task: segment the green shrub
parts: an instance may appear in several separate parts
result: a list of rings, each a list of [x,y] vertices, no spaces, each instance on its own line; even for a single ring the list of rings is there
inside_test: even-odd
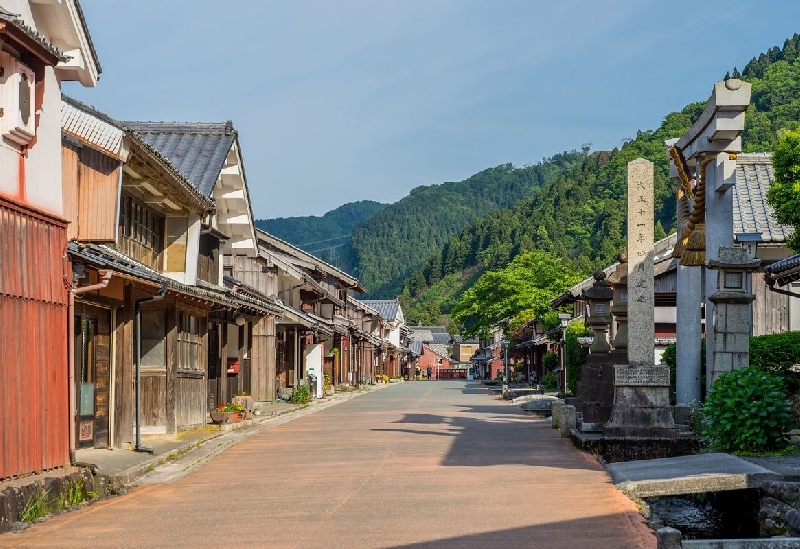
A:
[[[548,353],[542,356],[542,363],[544,367],[545,372],[549,372],[558,369],[560,366],[560,361],[559,357],[557,353]]]
[[[750,338],[750,365],[763,371],[775,373],[782,377],[790,393],[800,393],[800,374],[791,370],[792,365],[800,363],[800,332],[785,332],[785,333],[757,336]]]
[[[539,382],[546,391],[552,391],[556,389],[557,385],[557,381],[555,373],[551,371],[545,374]]]
[[[702,438],[716,451],[744,454],[772,451],[785,447],[786,443],[785,433],[792,427],[793,420],[790,413],[790,404],[784,392],[784,386],[781,378],[753,367],[749,367],[723,374],[715,381],[702,407]]]
[[[310,389],[308,385],[299,385],[294,387],[294,388],[290,402],[296,404],[306,404],[309,402],[311,394],[310,393]]]
[[[576,393],[577,384],[581,377],[582,367],[585,362],[589,352],[588,348],[582,347],[578,341],[578,336],[584,336],[591,335],[590,330],[581,322],[574,322],[568,325],[565,336],[565,355],[568,377],[567,382],[569,390],[572,394]]]

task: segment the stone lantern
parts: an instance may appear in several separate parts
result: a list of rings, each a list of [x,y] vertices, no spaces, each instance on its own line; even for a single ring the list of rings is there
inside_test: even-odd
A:
[[[613,290],[604,279],[606,275],[602,270],[593,274],[595,281],[593,285],[582,292],[583,299],[587,302],[587,316],[586,325],[592,329],[594,335],[591,339],[590,352],[582,369],[581,378],[577,385],[578,406],[584,415],[580,428],[583,433],[602,432],[604,423],[609,419],[613,404],[613,354],[609,352],[610,348],[606,334],[611,322],[611,303],[613,296]]]
[[[708,387],[723,373],[744,367],[749,364],[749,340],[751,329],[751,314],[750,305],[756,297],[748,291],[747,273],[758,268],[761,261],[753,258],[745,247],[730,247],[720,246],[718,257],[707,262],[708,269],[717,270],[717,292],[709,296],[709,300],[714,303],[713,322],[713,341],[711,349],[714,356],[712,372],[707,377]]]
[[[587,316],[586,324],[593,332],[593,340],[589,349],[591,353],[608,353],[610,349],[607,336],[611,321],[611,304],[614,294],[613,290],[604,280],[606,276],[603,271],[597,271],[593,276],[595,282],[590,288],[583,290],[582,295],[587,304]]]
[[[628,302],[627,277],[627,253],[624,251],[618,255],[619,266],[613,274],[609,276],[607,281],[613,290],[613,303],[609,310],[617,324],[617,327],[612,344],[613,349],[627,353],[628,341],[628,324],[627,320]]]

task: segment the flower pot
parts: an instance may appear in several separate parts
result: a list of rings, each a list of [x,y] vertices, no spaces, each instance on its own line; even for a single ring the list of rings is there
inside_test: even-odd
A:
[[[241,411],[239,412],[231,412],[231,421],[232,423],[236,423],[240,422],[246,418],[247,412],[245,411]]]
[[[234,396],[232,402],[236,404],[241,404],[244,408],[245,411],[250,412],[253,410],[254,406],[253,407],[254,402],[252,396]]]
[[[212,411],[210,414],[213,424],[220,424],[227,423],[231,420],[232,412],[225,412]]]

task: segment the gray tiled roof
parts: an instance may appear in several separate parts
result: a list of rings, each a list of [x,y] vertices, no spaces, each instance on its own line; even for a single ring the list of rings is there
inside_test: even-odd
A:
[[[445,358],[449,358],[447,348],[445,345],[436,344],[426,345],[426,346],[437,354]]]
[[[447,333],[447,326],[429,326],[417,325],[415,326],[410,326],[411,329],[426,329],[433,333]]]
[[[798,254],[774,263],[766,267],[764,276],[766,283],[770,286],[784,286],[800,279],[800,254]]]
[[[433,336],[430,330],[411,329],[410,339],[413,341],[418,342],[428,343],[433,342]]]
[[[152,122],[123,122],[127,127],[137,133],[144,141],[164,155],[177,170],[196,188],[206,197],[210,197],[226,158],[236,138],[236,133],[230,121],[226,123],[174,123]]]
[[[361,300],[362,303],[375,310],[386,320],[393,321],[397,319],[400,308],[400,303],[396,300]]]
[[[735,191],[733,195],[733,217],[734,233],[753,232],[761,233],[763,243],[783,243],[792,232],[791,228],[776,222],[774,218],[774,210],[767,202],[767,193],[775,177],[772,162],[772,154],[764,153],[739,154],[736,165],[736,178]]]

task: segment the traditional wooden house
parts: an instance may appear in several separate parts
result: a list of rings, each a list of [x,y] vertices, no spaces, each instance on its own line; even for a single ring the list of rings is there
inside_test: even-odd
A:
[[[238,309],[213,308],[208,315],[208,406],[222,403],[243,392],[251,393],[257,400],[271,400],[274,396],[274,352],[275,321],[280,309],[276,299],[268,297],[275,294],[269,279],[266,262],[260,261],[242,151],[237,132],[229,120],[224,123],[172,123],[126,122],[126,126],[167,159],[196,191],[214,204],[214,211],[199,233],[199,256],[203,261],[198,265],[197,286],[214,290],[225,286],[269,307],[249,308],[243,303]]]
[[[276,326],[276,387],[291,387],[301,383],[308,383],[312,375],[317,381],[316,394],[326,374],[333,386],[343,383],[353,383],[354,361],[352,332],[356,329],[347,314],[349,293],[363,293],[364,289],[357,279],[302,250],[265,232],[257,230],[260,259],[264,261],[267,275],[273,279],[271,290],[283,303],[284,311]]]
[[[452,379],[461,376],[455,375],[459,370],[452,367],[450,358],[448,355],[446,346],[439,344],[431,343],[422,345],[422,352],[419,357],[418,364],[421,374],[426,377],[429,367],[431,374],[430,379],[434,380],[441,379]],[[466,368],[462,376],[466,378]]]
[[[388,345],[384,345],[385,349],[381,356],[378,373],[391,377],[396,377],[404,374],[402,365],[407,363],[406,356],[407,352],[401,342],[402,330],[405,325],[404,315],[399,300],[361,300],[365,305],[378,312],[383,321],[381,329],[383,333],[381,338],[387,341]]]
[[[246,318],[275,315],[279,306],[234,284],[224,285],[222,270],[222,247],[229,237],[215,227],[216,202],[200,193],[170,161],[136,132],[73,99],[63,99],[63,158],[66,208],[75,218],[76,235],[68,248],[76,278],[74,367],[79,419],[78,446],[142,448],[140,435],[168,434],[205,425],[209,409],[240,391],[239,358],[248,358],[249,341],[242,329]]]
[[[749,286],[756,297],[752,307],[752,321],[753,335],[760,335],[800,330],[800,301],[785,293],[772,291],[771,280],[765,276],[765,267],[787,258],[794,253],[785,246],[787,237],[792,234],[793,228],[777,223],[772,207],[766,202],[766,197],[774,178],[771,154],[761,153],[739,154],[736,164],[736,176],[735,191],[733,195],[733,217],[734,241],[737,242],[746,235],[756,236],[757,242],[756,256],[761,262],[761,267],[750,275]]]
[[[63,259],[68,223],[63,214],[59,135],[61,82],[78,81],[86,87],[94,86],[101,69],[78,1],[47,2],[4,0],[0,13],[0,171],[0,320],[3,326],[0,349],[0,395],[4,411],[0,416],[0,478],[67,465],[74,456],[70,434],[74,427],[70,401],[66,326],[69,313],[69,268]]]
[[[379,366],[382,362],[383,353],[388,347],[388,343],[383,338],[383,326],[385,322],[378,311],[370,307],[361,301],[351,298],[349,302],[351,306],[348,310],[349,317],[354,324],[352,352],[353,360],[354,384],[374,382],[379,371]]]

